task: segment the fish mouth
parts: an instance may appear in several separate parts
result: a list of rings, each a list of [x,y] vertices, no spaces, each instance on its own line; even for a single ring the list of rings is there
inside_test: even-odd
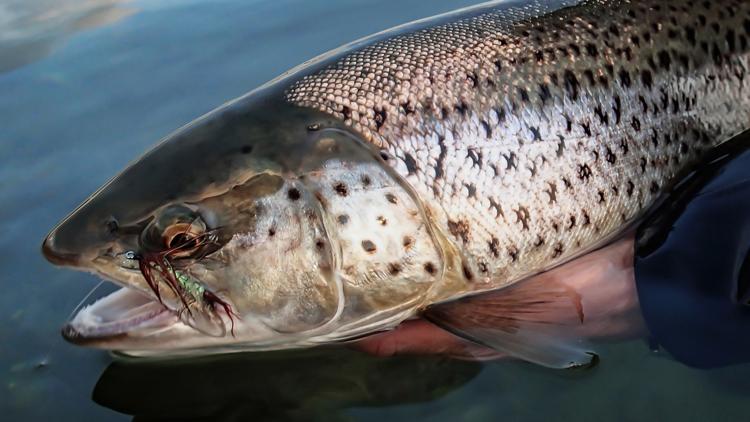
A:
[[[156,334],[171,328],[180,322],[178,313],[139,291],[126,287],[122,287],[114,292],[80,309],[68,323],[62,328],[62,334],[65,339],[75,344],[97,346],[95,345],[126,336],[134,336],[143,337]]]

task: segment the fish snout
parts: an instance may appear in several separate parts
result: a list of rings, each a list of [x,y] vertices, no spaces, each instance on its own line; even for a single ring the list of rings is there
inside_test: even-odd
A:
[[[56,244],[55,237],[55,230],[44,239],[41,248],[42,252],[45,258],[52,264],[60,266],[78,266],[80,255],[63,250]]]

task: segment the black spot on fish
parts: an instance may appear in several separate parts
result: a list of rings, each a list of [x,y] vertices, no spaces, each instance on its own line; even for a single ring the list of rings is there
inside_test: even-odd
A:
[[[512,262],[516,262],[518,259],[519,252],[517,247],[513,246],[510,246],[507,251],[509,256],[510,257]]]
[[[428,262],[424,264],[424,269],[428,274],[433,275],[436,273],[436,268],[434,264],[430,262]]]
[[[373,110],[374,114],[374,121],[376,125],[376,129],[379,131],[385,123],[387,118],[387,112],[383,109],[375,109]]]
[[[584,132],[587,137],[590,137],[592,134],[589,121],[585,123],[581,123],[581,127],[583,128]]]
[[[416,174],[417,170],[418,170],[416,161],[412,155],[408,153],[407,152],[404,156],[404,161],[407,169],[408,175],[411,175]]]
[[[517,163],[516,161],[517,157],[515,153],[513,152],[508,153],[510,154],[503,154],[503,156],[506,160],[507,164],[506,165],[506,170],[517,169]]]
[[[482,160],[482,156],[481,152],[477,152],[474,148],[468,148],[467,151],[467,157],[471,159],[472,161],[472,167],[477,167],[481,169],[483,165]]]
[[[555,245],[552,257],[554,259],[558,258],[563,255],[564,249],[563,244],[559,242]]]
[[[652,75],[650,71],[646,69],[643,69],[641,73],[641,80],[644,86],[650,89],[652,86],[653,82]]]
[[[371,180],[369,176],[367,175],[363,175],[361,179],[361,181],[364,187],[368,187],[371,183]]]
[[[635,187],[635,184],[630,180],[628,180],[626,194],[630,197],[633,195]]]
[[[527,102],[530,100],[529,99],[528,93],[525,88],[521,87],[519,87],[517,88],[519,95],[519,96],[523,102]]]
[[[463,101],[462,101],[457,104],[456,103],[455,110],[460,113],[463,117],[464,116],[467,114],[468,110],[468,105]]]
[[[614,98],[613,110],[615,114],[616,125],[617,124],[619,124],[621,120],[621,113],[622,109],[621,100],[619,96],[620,95],[615,95]]]
[[[337,218],[338,223],[343,225],[348,223],[349,221],[349,216],[345,214],[341,214],[343,215],[339,215]]]
[[[720,67],[723,63],[723,56],[719,47],[716,43],[713,43],[712,48],[712,58],[715,63]]]
[[[609,146],[606,147],[606,152],[605,157],[606,161],[611,164],[615,164],[616,162],[617,157],[616,156],[612,151]]]
[[[489,249],[492,254],[495,258],[499,258],[499,241],[496,237],[492,237],[490,241],[488,243]]]
[[[388,265],[388,270],[390,274],[390,275],[395,276],[399,274],[402,270],[402,268],[401,264],[397,263],[391,263],[389,264]]]
[[[539,97],[543,104],[550,99],[551,99],[551,93],[548,85],[546,84],[539,84]]]
[[[377,249],[375,244],[372,241],[368,240],[363,240],[361,243],[362,248],[367,252],[370,253],[374,253]]]
[[[538,127],[536,127],[530,126],[529,129],[532,132],[533,138],[532,142],[533,141],[541,141],[542,139],[540,132]]]
[[[444,138],[441,134],[438,138],[438,144],[440,151],[434,168],[435,170],[435,180],[441,179],[444,175],[444,165],[445,159],[447,155],[447,151]]]
[[[342,196],[347,196],[348,194],[348,189],[346,185],[342,182],[337,182],[333,187],[335,192],[339,195]]]
[[[600,105],[597,105],[594,109],[595,114],[603,125],[607,125],[608,123],[608,114],[604,113]]]
[[[412,237],[408,236],[404,236],[402,243],[404,248],[406,249],[410,249],[414,243],[414,239]]]
[[[639,95],[639,101],[641,105],[642,113],[645,115],[648,111],[648,105],[645,98],[643,95]]]
[[[631,125],[636,132],[640,131],[641,127],[641,124],[639,119],[635,116],[633,116],[631,123]]]
[[[504,213],[502,209],[502,207],[495,199],[491,197],[489,200],[490,204],[490,208],[491,208],[495,210],[495,219],[497,219],[502,216],[504,217]]]
[[[564,153],[565,147],[565,139],[562,135],[558,135],[558,143],[556,152],[556,156],[559,158],[560,156],[561,158]]]
[[[351,114],[351,110],[350,107],[346,106],[343,106],[341,112],[344,116],[345,120],[346,119],[350,118]]]
[[[448,220],[448,225],[449,231],[452,235],[458,239],[462,240],[464,244],[468,243],[470,236],[470,226],[466,221],[462,220],[455,221],[451,220]]]
[[[628,71],[624,69],[621,69],[619,73],[619,77],[620,81],[623,86],[623,87],[628,88],[630,87],[631,83],[630,75]]]
[[[656,194],[659,190],[659,186],[657,182],[653,181],[650,187],[650,191],[652,194]]]
[[[466,264],[463,264],[462,267],[464,277],[469,281],[472,281],[474,277],[474,275]]]
[[[489,269],[487,263],[481,261],[478,263],[478,267],[481,273],[487,273]]]
[[[388,202],[392,203],[393,204],[397,204],[398,202],[396,196],[391,193],[387,193],[385,196]]]
[[[691,26],[686,26],[685,29],[686,38],[691,45],[694,46],[696,45],[696,33],[695,29]]]
[[[545,190],[549,197],[549,204],[552,204],[557,202],[557,187],[556,183],[552,182],[548,182],[548,189]]]
[[[584,181],[588,181],[592,175],[592,171],[590,167],[586,164],[583,164],[578,166],[578,176],[580,180]]]
[[[487,121],[483,120],[481,120],[480,123],[485,131],[485,134],[487,138],[491,138],[492,134],[492,129]]]
[[[585,47],[587,53],[590,57],[595,58],[598,56],[598,51],[596,46],[592,43],[587,43]]]
[[[519,206],[518,210],[513,210],[516,215],[517,223],[521,223],[523,230],[528,230],[529,228],[530,214],[529,209],[523,206]]]
[[[295,201],[299,199],[300,198],[300,194],[299,190],[295,188],[292,188],[288,190],[287,194],[289,199],[293,201]]]
[[[574,101],[578,99],[579,86],[579,82],[574,73],[570,70],[566,69],[563,74],[565,83],[565,87],[568,94]]]
[[[407,101],[401,104],[400,105],[400,106],[404,114],[407,115],[414,113],[415,110],[411,103],[412,102]]]

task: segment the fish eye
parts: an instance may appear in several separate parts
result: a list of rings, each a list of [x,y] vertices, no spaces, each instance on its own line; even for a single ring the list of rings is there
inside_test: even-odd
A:
[[[179,223],[173,224],[167,227],[162,234],[162,238],[164,242],[164,246],[168,249],[173,249],[188,250],[196,248],[199,243],[199,238],[205,231],[202,224],[195,224],[201,222],[193,222],[189,223]]]
[[[161,210],[142,232],[140,239],[141,247],[147,252],[169,252],[170,256],[177,258],[191,257],[198,251],[205,242],[208,231],[208,227],[199,213],[186,206],[171,206]]]

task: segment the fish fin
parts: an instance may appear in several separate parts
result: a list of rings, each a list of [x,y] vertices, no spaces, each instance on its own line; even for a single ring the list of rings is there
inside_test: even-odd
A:
[[[541,280],[530,279],[496,291],[484,293],[430,306],[424,310],[423,318],[458,336],[517,358],[552,368],[567,368],[593,365],[598,360],[590,345],[580,333],[585,318],[581,296],[574,289],[552,277]]]

